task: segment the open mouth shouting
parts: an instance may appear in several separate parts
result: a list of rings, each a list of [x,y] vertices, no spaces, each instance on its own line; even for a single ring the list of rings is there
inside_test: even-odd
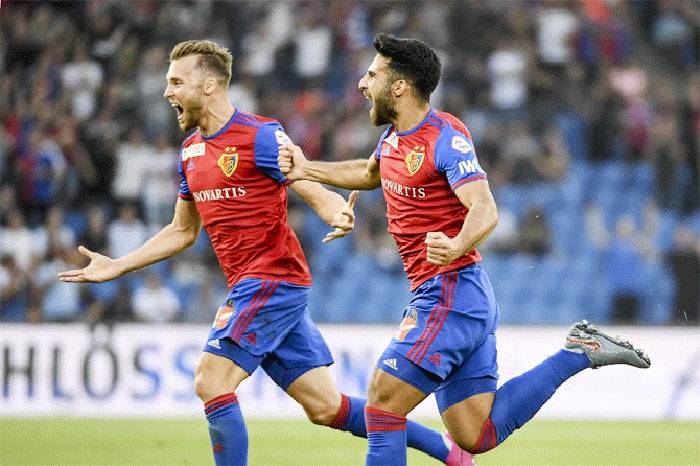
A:
[[[183,107],[182,107],[176,103],[171,101],[170,103],[172,108],[176,109],[178,123],[179,122],[181,122],[184,115],[184,111]]]

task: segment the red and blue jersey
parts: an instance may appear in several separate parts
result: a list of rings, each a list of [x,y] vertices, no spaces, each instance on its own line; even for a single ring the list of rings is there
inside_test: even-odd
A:
[[[486,178],[486,173],[479,165],[469,131],[459,119],[448,113],[431,109],[426,118],[414,128],[405,132],[397,132],[391,124],[381,136],[374,155],[379,164],[382,187],[387,206],[387,216],[390,233],[396,242],[406,272],[411,283],[411,289],[415,289],[428,279],[442,273],[461,268],[481,260],[479,252],[474,249],[445,267],[428,264],[425,241],[426,233],[433,231],[441,231],[450,237],[456,236],[460,231],[468,211],[453,191],[465,183]]]
[[[202,224],[210,238],[213,248],[230,288],[244,278],[286,281],[292,284],[308,286],[312,283],[310,273],[299,241],[287,222],[287,186],[289,182],[279,170],[277,160],[278,146],[289,141],[281,125],[274,120],[236,110],[232,117],[221,130],[210,136],[203,136],[198,130],[183,142],[179,167],[181,178],[179,198],[194,202],[202,220]]]

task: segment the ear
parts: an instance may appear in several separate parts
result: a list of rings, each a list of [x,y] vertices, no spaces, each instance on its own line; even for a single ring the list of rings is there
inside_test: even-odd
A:
[[[203,90],[204,94],[208,96],[212,94],[217,88],[218,86],[218,82],[215,78],[211,77],[209,77],[204,80],[203,86]]]
[[[399,97],[403,95],[406,91],[408,86],[407,82],[403,79],[399,79],[399,80],[394,81],[391,86],[392,93],[394,97]]]

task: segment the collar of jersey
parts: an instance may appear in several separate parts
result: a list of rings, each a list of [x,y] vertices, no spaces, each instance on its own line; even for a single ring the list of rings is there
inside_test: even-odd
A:
[[[414,127],[411,129],[404,132],[400,132],[396,131],[397,136],[404,136],[409,135],[417,131],[434,113],[434,109],[431,108],[430,110],[424,119]]]
[[[239,112],[238,108],[236,108],[233,115],[232,116],[229,120],[219,131],[212,135],[208,136],[206,136],[202,135],[202,139],[206,140],[210,140],[215,138],[217,137],[226,131],[233,122]]]

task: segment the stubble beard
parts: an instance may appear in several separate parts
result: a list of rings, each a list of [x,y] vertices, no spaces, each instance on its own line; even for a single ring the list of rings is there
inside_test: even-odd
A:
[[[390,100],[389,92],[391,87],[387,86],[380,95],[375,98],[373,102],[373,106],[370,112],[371,120],[375,126],[380,126],[391,123],[396,120],[397,113],[393,104]]]
[[[202,112],[202,105],[194,105],[184,112],[182,120],[178,122],[182,132],[187,132],[199,126]]]

